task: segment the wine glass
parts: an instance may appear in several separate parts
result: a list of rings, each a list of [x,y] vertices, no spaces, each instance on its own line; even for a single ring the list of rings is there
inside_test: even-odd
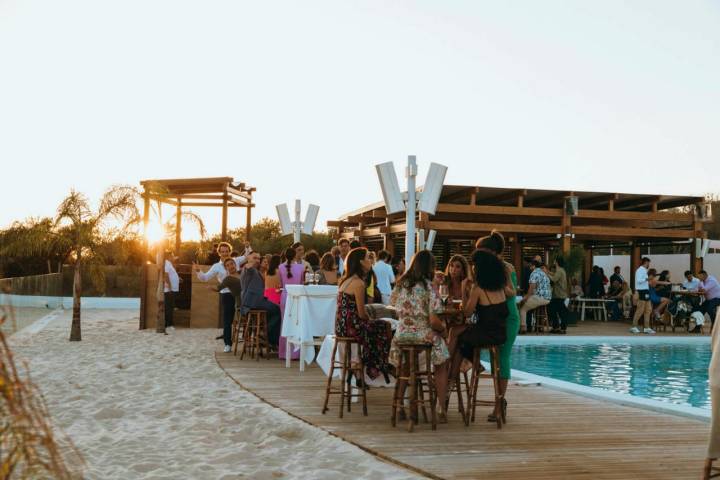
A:
[[[449,291],[448,286],[443,284],[439,286],[439,294],[442,300],[443,306],[446,306],[447,302],[447,300],[449,297]]]

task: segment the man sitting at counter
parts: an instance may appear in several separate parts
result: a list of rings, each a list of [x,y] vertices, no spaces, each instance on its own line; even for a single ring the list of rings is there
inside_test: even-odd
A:
[[[280,335],[281,318],[280,309],[278,305],[268,300],[264,295],[265,283],[261,274],[259,273],[258,268],[261,259],[259,253],[253,252],[248,255],[246,264],[241,274],[240,279],[242,295],[242,301],[241,312],[244,316],[251,310],[262,310],[266,311],[267,318],[268,340],[272,347],[277,348]]]

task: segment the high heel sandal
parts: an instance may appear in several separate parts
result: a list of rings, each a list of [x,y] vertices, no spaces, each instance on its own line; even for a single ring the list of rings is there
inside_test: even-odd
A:
[[[502,415],[503,420],[506,418],[507,414],[507,400],[503,398],[501,403]],[[495,413],[488,414],[487,421],[490,422],[494,423],[498,421],[497,420]]]

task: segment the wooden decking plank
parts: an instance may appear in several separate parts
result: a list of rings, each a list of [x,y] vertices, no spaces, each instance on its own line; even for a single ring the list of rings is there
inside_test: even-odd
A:
[[[216,353],[217,361],[235,381],[264,400],[309,423],[324,429],[386,459],[422,472],[433,478],[475,478],[488,476],[496,480],[524,478],[533,480],[563,478],[616,480],[630,478],[677,479],[698,477],[704,456],[709,426],[702,422],[599,401],[535,386],[510,385],[507,396],[509,401],[508,422],[501,431],[484,420],[490,408],[478,408],[476,423],[465,428],[453,402],[450,408],[449,423],[431,432],[429,425],[420,424],[414,433],[408,433],[402,425],[394,429],[390,424],[391,389],[371,389],[368,393],[368,417],[362,416],[360,404],[353,404],[353,411],[338,419],[338,396],[331,397],[330,412],[321,414],[326,379],[319,368],[311,366],[301,374],[295,361],[289,370],[278,360],[240,360],[235,356]],[[480,387],[486,392],[491,388],[486,383]]]

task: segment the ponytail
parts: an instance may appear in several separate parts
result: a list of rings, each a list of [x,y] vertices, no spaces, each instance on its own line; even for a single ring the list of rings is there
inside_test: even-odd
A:
[[[289,278],[293,278],[291,265],[292,267],[292,261],[294,260],[296,253],[294,248],[288,248],[285,252],[286,262],[285,266],[287,271],[287,277]]]

